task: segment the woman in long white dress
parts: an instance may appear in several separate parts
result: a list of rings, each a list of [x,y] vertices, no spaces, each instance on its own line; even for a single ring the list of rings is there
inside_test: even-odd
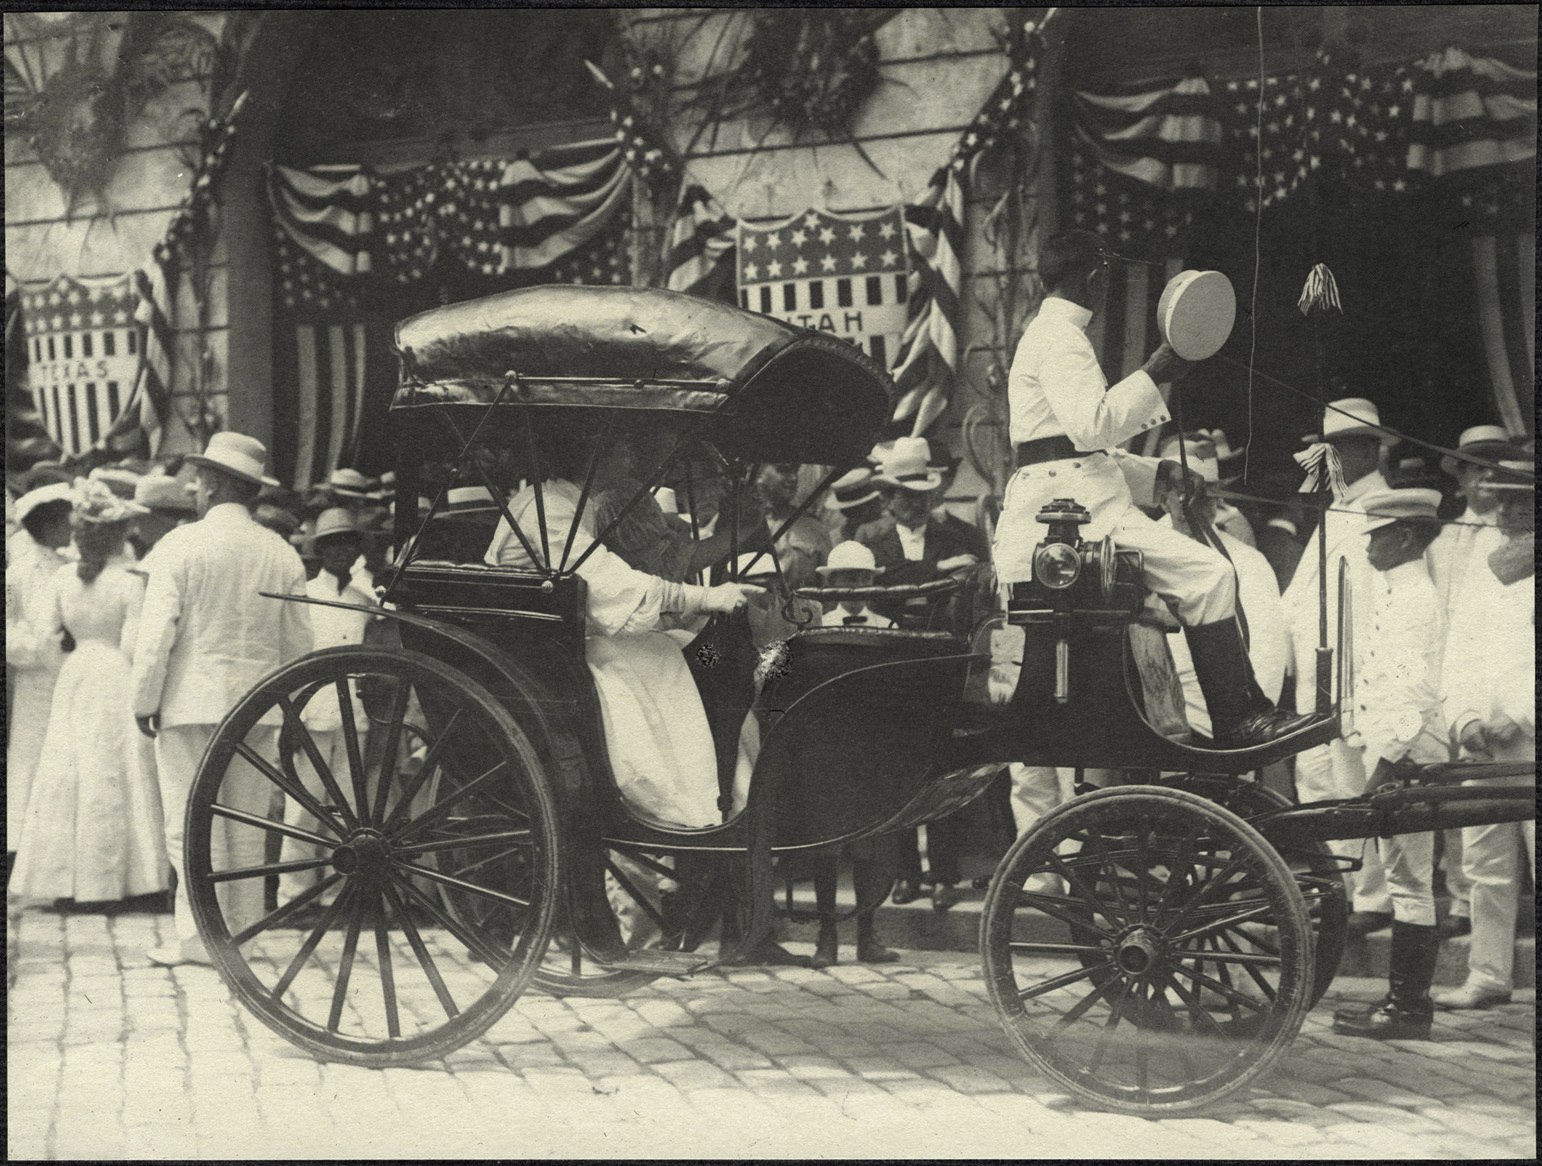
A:
[[[715,749],[701,697],[681,651],[704,613],[738,611],[760,590],[733,582],[707,587],[669,581],[634,569],[601,544],[577,569],[587,586],[586,660],[598,692],[609,759],[619,789],[630,808],[644,818],[668,826],[699,828],[721,823]],[[578,527],[568,561],[575,561],[596,541],[592,506],[578,516],[579,488],[566,477],[553,477],[542,485],[548,547],[563,548],[576,518]],[[500,521],[484,560],[493,565],[530,569],[536,566],[505,519]],[[534,488],[527,486],[512,496],[508,511],[538,555],[542,544]],[[734,786],[732,811],[745,804],[754,746],[742,739]],[[595,490],[606,485],[603,465],[596,476]],[[747,717],[747,736],[753,740],[753,721]]]
[[[141,767],[129,699],[130,657],[144,593],[143,579],[122,565],[120,553],[137,507],[116,497],[101,483],[77,479],[74,489],[75,542],[81,559],[53,574],[49,595],[50,631],[70,645],[56,683],[41,756],[27,804],[10,892],[21,899],[105,902],[166,890],[168,869],[158,792],[153,777]]]

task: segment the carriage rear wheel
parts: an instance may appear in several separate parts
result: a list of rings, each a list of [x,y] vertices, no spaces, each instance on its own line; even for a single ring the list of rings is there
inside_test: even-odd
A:
[[[1307,1008],[1315,1007],[1331,985],[1337,973],[1347,941],[1347,923],[1350,907],[1341,865],[1326,843],[1314,840],[1294,840],[1285,845],[1270,839],[1292,870],[1307,906],[1313,942],[1313,980]],[[1213,779],[1197,777],[1184,787],[1205,796],[1249,821],[1260,814],[1291,805],[1290,799],[1258,782],[1231,777]],[[1269,938],[1262,924],[1247,925],[1264,942]]]
[[[191,791],[185,863],[193,912],[214,964],[239,1000],[269,1027],[317,1056],[373,1066],[398,1065],[444,1055],[487,1031],[528,986],[547,947],[554,919],[559,862],[558,818],[537,748],[516,719],[479,684],[433,658],[399,649],[359,647],[317,652],[275,673],[240,702],[215,733]],[[263,903],[262,886],[273,876],[280,878],[276,908]],[[499,926],[488,928],[472,906],[490,908]],[[272,838],[282,840],[277,862],[270,856]]]
[[[1194,1110],[1241,1089],[1271,1065],[1297,1034],[1308,1007],[1312,946],[1305,903],[1293,873],[1265,839],[1232,812],[1185,791],[1141,786],[1106,789],[1074,800],[1048,815],[1011,848],[994,875],[983,909],[981,943],[987,985],[1006,1031],[1029,1061],[1070,1092],[1105,1108],[1145,1116]]]

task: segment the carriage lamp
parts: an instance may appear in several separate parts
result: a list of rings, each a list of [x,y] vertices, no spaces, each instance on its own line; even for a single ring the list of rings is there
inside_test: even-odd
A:
[[[1044,586],[1053,590],[1063,590],[1072,586],[1080,576],[1082,566],[1081,557],[1073,547],[1063,542],[1044,543],[1036,550],[1033,561],[1033,577]]]

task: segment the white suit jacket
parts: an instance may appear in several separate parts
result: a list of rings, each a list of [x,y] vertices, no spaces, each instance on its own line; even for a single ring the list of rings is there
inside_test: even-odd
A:
[[[1094,541],[1110,533],[1132,504],[1152,504],[1159,459],[1140,457],[1110,447],[1171,420],[1168,409],[1151,377],[1141,370],[1109,387],[1085,330],[1093,313],[1070,301],[1048,296],[1018,342],[1008,380],[1010,439],[1015,444],[1055,436],[1067,436],[1078,450],[1094,451],[1081,456],[1019,468],[1007,485],[994,555],[1000,579],[1008,583],[1031,578],[1031,553],[1047,529],[1035,517],[1054,498],[1071,497],[1091,513],[1091,521],[1082,527],[1082,537]]]
[[[1474,563],[1448,629],[1441,680],[1444,721],[1453,738],[1457,738],[1472,721],[1488,723],[1503,715],[1513,720],[1533,743],[1535,735],[1535,577],[1504,586],[1488,569],[1485,556]]]
[[[202,520],[170,531],[155,548],[134,656],[131,693],[136,717],[159,712],[162,726],[218,723],[259,679],[313,648],[311,628],[306,605],[260,597],[259,592],[305,596],[306,574],[298,554],[281,536],[255,523],[244,506],[230,503],[213,506]],[[276,712],[262,722],[278,724]]]

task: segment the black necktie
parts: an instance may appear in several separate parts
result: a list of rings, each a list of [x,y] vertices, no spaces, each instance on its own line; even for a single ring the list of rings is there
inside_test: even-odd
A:
[[[864,625],[867,623],[867,616],[858,614],[860,615],[848,615],[843,618],[843,626]]]

